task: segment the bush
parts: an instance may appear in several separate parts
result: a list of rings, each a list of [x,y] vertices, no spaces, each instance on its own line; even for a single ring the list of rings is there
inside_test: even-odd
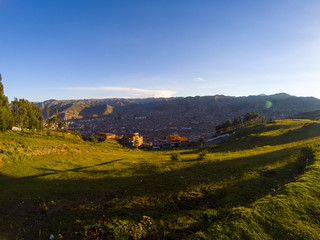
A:
[[[315,155],[315,149],[313,147],[309,146],[305,147],[303,147],[300,149],[300,153],[296,163],[297,172],[302,173],[308,164],[314,159]]]
[[[120,229],[114,233],[116,239],[130,239],[134,240],[145,239],[155,239],[151,236],[155,233],[156,230],[154,225],[151,220],[151,218],[147,216],[143,216],[143,219],[138,223],[130,222],[126,223],[125,224],[126,221],[120,222],[120,224],[125,223]]]
[[[312,146],[309,146],[301,148],[300,152],[303,157],[310,160],[314,159],[315,155],[315,150]]]
[[[172,153],[171,153],[170,157],[172,161],[180,161],[181,160],[181,156],[180,153],[176,152]]]
[[[95,144],[98,143],[98,139],[96,137],[92,137],[91,140],[91,142]]]
[[[206,155],[208,154],[208,150],[205,149],[201,151],[200,150],[199,154],[198,154],[200,159],[205,159]]]

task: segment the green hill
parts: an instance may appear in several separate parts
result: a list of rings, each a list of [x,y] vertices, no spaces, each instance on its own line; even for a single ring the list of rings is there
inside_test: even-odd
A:
[[[204,149],[187,149],[178,151],[181,157],[181,161],[171,161],[170,156],[173,151],[149,151],[131,150],[124,148],[115,142],[99,143],[84,142],[79,137],[56,132],[49,135],[45,133],[13,132],[0,133],[0,239],[49,239],[50,235],[54,235],[54,239],[255,239],[320,239],[320,157],[318,153],[318,147],[320,139],[320,122],[307,120],[281,120],[269,124],[249,127],[242,129],[222,144],[206,148],[207,154],[198,155]],[[314,160],[311,151],[315,151]]]
[[[293,116],[292,118],[297,119],[305,119],[320,120],[320,110],[316,110],[318,111],[304,112],[303,112]]]

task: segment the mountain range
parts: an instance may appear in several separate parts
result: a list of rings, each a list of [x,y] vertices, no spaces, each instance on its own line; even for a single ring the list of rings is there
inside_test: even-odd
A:
[[[174,115],[181,116],[191,116],[198,117],[213,116],[215,120],[222,121],[228,118],[233,118],[239,115],[241,116],[248,112],[256,112],[268,118],[280,118],[292,116],[304,112],[320,110],[320,100],[313,97],[298,97],[283,93],[271,95],[259,95],[243,97],[223,96],[225,95],[206,96],[163,98],[131,99],[118,98],[102,99],[66,100],[51,100],[35,103],[43,109],[42,114],[46,117],[45,105],[51,109],[50,116],[54,114],[56,108],[59,112],[59,118],[65,121],[79,119],[88,119],[105,117],[111,115],[115,116],[132,115],[138,116],[147,114],[158,113]]]

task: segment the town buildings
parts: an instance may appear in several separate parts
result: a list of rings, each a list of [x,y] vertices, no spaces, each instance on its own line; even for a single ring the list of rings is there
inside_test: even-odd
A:
[[[166,139],[167,140],[167,144],[171,145],[173,147],[187,146],[189,142],[189,141],[187,137],[180,136],[177,134],[170,134],[172,135],[168,135]]]
[[[126,134],[123,138],[122,141],[124,144],[125,145],[129,147],[140,147],[143,143],[143,136],[140,136],[139,133],[130,133]]]
[[[95,138],[99,141],[103,141],[115,139],[117,140],[121,139],[120,137],[114,134],[101,132],[99,133],[94,135]]]

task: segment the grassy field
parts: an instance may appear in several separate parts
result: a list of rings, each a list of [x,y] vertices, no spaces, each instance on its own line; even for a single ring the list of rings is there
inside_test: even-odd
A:
[[[280,120],[270,124],[248,127],[240,130],[223,144],[202,149],[192,149],[172,151],[146,151],[126,149],[114,142],[102,143],[93,143],[85,142],[78,137],[61,133],[50,133],[9,132],[0,134],[0,239],[49,239],[51,234],[57,239],[304,239],[320,239],[320,157],[317,152],[320,141],[320,122],[305,120]],[[300,150],[307,146],[312,146],[315,151],[315,159],[308,158]],[[180,161],[172,161],[170,157],[173,152],[180,154]]]

